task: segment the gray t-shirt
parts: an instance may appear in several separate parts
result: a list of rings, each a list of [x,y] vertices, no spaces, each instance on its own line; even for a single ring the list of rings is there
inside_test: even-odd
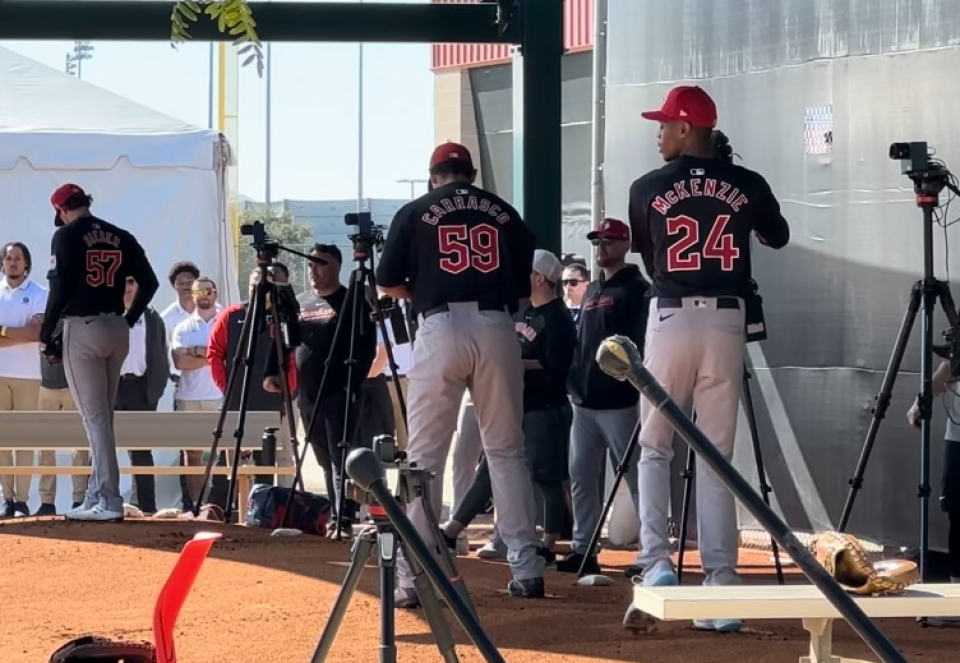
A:
[[[960,383],[947,384],[947,389],[942,398],[947,411],[947,418],[945,435],[945,439],[952,441],[960,442]]]

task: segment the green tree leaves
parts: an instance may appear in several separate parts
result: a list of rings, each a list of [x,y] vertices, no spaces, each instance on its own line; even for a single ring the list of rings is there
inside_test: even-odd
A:
[[[247,0],[176,0],[171,14],[171,40],[173,47],[191,38],[187,26],[196,23],[204,16],[215,22],[219,32],[235,38],[233,44],[239,47],[239,55],[245,56],[241,66],[247,66],[255,62],[258,74],[262,78],[264,67],[264,58],[262,46],[256,31],[256,22]]]

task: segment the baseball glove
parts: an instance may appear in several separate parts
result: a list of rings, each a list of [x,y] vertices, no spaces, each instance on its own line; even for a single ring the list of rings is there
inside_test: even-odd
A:
[[[49,663],[157,663],[156,651],[153,644],[145,641],[135,642],[121,642],[98,636],[85,636],[66,643],[52,654]]]
[[[877,562],[871,562],[867,553],[860,542],[854,537],[847,534],[829,532],[819,536],[814,543],[814,553],[817,560],[847,592],[854,594],[880,596],[898,594],[921,579],[916,563],[906,560],[885,560]]]

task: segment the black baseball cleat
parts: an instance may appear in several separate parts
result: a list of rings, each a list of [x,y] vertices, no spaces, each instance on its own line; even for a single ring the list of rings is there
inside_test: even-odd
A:
[[[14,518],[16,515],[16,503],[12,500],[4,500],[4,507],[2,512],[0,512],[0,518]]]
[[[26,502],[20,501],[14,502],[15,508],[16,513],[22,516],[30,516],[31,514],[30,510]]]
[[[37,516],[53,516],[57,515],[55,505],[43,502],[35,514]]]
[[[543,578],[532,578],[522,580],[514,579],[510,581],[507,588],[510,596],[517,598],[545,598],[545,587]]]
[[[537,550],[537,554],[545,560],[545,565],[549,567],[549,566],[553,565],[556,560],[556,553],[548,548],[544,546],[539,546]]]
[[[556,563],[557,571],[564,573],[572,573],[576,574],[580,572],[580,568],[584,560],[584,555],[572,552]],[[586,575],[600,574],[601,572],[596,556],[590,556],[587,560],[583,570]]]

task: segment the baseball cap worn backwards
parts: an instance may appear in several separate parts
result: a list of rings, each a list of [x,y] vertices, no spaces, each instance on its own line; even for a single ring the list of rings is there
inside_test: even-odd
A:
[[[662,123],[677,121],[682,121],[698,127],[715,128],[717,123],[717,108],[711,97],[700,86],[679,86],[670,90],[660,110],[642,112],[641,116],[645,119]]]
[[[436,147],[431,157],[429,168],[432,169],[444,163],[451,161],[460,161],[473,168],[472,156],[467,148],[460,144],[452,142],[447,142]]]
[[[600,223],[595,230],[587,234],[587,238],[590,242],[595,239],[603,238],[618,241],[629,241],[630,237],[630,232],[628,227],[622,220],[611,218],[607,218]]]
[[[563,267],[559,259],[552,253],[545,250],[539,249],[534,252],[533,270],[543,276],[552,283],[558,283],[562,275]]]

